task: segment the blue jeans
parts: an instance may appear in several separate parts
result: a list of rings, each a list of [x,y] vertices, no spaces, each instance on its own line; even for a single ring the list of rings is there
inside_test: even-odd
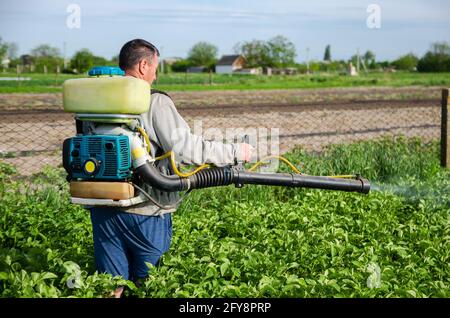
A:
[[[108,273],[114,276],[121,276],[126,279],[134,280],[148,276],[148,267],[145,262],[157,265],[161,256],[169,249],[172,237],[172,223],[171,214],[165,214],[163,218],[159,216],[146,216],[128,213],[122,211],[118,208],[102,208],[96,207],[90,209],[93,229],[94,249],[95,259],[97,271],[101,273]]]

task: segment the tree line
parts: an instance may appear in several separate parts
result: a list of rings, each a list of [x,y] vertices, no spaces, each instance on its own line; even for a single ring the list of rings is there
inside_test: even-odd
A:
[[[362,54],[355,54],[348,60],[333,60],[331,46],[327,44],[322,61],[313,61],[301,64],[295,62],[297,55],[295,45],[286,37],[279,35],[266,41],[262,40],[255,40],[240,42],[235,45],[233,49],[234,53],[244,55],[247,67],[296,68],[299,72],[336,71],[345,71],[350,61],[354,65],[362,63],[365,68],[371,70],[391,68],[408,71],[431,72],[450,72],[450,46],[447,42],[433,43],[428,51],[422,58],[410,53],[404,55],[393,61],[377,61],[375,54],[369,50]],[[8,58],[10,68],[14,68],[18,65],[25,67],[25,71],[36,72],[49,72],[84,73],[92,67],[98,65],[118,65],[118,55],[109,59],[95,55],[88,49],[82,49],[78,51],[69,59],[65,62],[59,49],[46,44],[39,45],[26,54],[17,57],[17,44],[4,42],[0,37],[0,62]],[[201,41],[195,44],[188,52],[187,57],[165,66],[163,71],[185,72],[190,66],[203,66],[205,70],[213,70],[218,60],[218,48],[213,44]]]

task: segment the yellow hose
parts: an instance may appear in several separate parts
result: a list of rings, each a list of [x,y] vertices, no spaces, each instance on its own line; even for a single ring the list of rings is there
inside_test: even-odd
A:
[[[269,156],[267,157],[266,157],[254,164],[248,171],[253,171],[258,167],[265,163],[262,161],[275,158],[280,160],[289,166],[295,173],[300,174],[302,173],[287,159],[281,156]]]
[[[169,151],[164,154],[155,158],[155,161],[161,160],[170,157],[170,161],[172,168],[177,175],[181,177],[187,177],[191,176],[204,169],[211,166],[209,164],[205,164],[201,165],[194,170],[190,172],[182,173],[177,167],[175,159],[175,155],[173,151]],[[275,159],[275,158],[280,160],[290,167],[294,172],[298,174],[302,174],[289,160],[281,156],[269,156],[264,158],[256,163],[248,170],[249,172],[253,171],[258,167],[265,163],[264,161],[271,159]],[[151,145],[150,140],[147,134],[143,128],[137,126],[137,129],[144,138],[147,144],[147,150],[150,155],[151,153]],[[336,175],[334,176],[324,176],[329,178],[333,178],[352,179],[356,177],[355,175]]]
[[[336,175],[334,176],[326,176],[324,177],[333,178],[348,179],[353,179],[357,177],[354,175]]]
[[[170,162],[171,166],[175,173],[177,175],[181,177],[187,177],[191,176],[204,169],[211,166],[209,164],[205,164],[201,165],[194,170],[189,172],[184,173],[179,170],[176,164],[174,151],[169,151],[164,154],[155,158],[155,161],[161,160],[170,157]],[[248,171],[254,171],[258,167],[263,164],[265,160],[276,158],[280,160],[289,166],[294,172],[298,174],[302,174],[289,160],[281,156],[268,156],[259,161],[252,166]],[[355,175],[336,175],[334,176],[325,176],[323,177],[333,178],[352,179],[356,177]],[[144,131],[144,138],[146,135]],[[146,140],[149,137],[147,136]]]
[[[147,150],[150,155],[151,153],[151,145],[150,140],[147,134],[143,128],[139,127],[137,127],[137,129],[141,134],[144,138],[147,144]]]
[[[170,151],[166,153],[165,154],[155,158],[155,161],[161,160],[170,157],[170,161],[172,168],[177,175],[181,177],[187,177],[191,176],[200,171],[210,166],[211,165],[205,164],[201,165],[194,170],[193,171],[184,173],[180,171],[177,167],[175,159],[175,155],[173,151]]]
[[[195,169],[194,171],[190,172],[184,173],[178,170],[175,160],[175,155],[173,151],[170,151],[160,156],[155,158],[155,161],[164,159],[168,157],[170,157],[171,166],[176,174],[181,177],[188,177],[210,166],[206,164],[204,164]],[[150,155],[151,152],[151,144],[148,136],[144,129],[140,127],[137,127],[137,129],[144,138],[147,144],[147,150]]]

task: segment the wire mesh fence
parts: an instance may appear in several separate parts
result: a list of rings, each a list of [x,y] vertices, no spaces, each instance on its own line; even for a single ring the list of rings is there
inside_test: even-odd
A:
[[[244,102],[238,97],[216,96],[214,100],[203,97],[211,95],[188,93],[182,98],[173,97],[179,112],[188,123],[195,134],[201,134],[206,139],[211,139],[219,132],[233,135],[254,132],[260,140],[273,138],[275,131],[277,145],[280,154],[299,146],[311,151],[321,151],[326,145],[378,138],[385,136],[394,136],[419,137],[426,142],[441,139],[441,107],[439,97],[431,99],[399,99],[389,100],[381,98],[368,100],[358,100],[346,99],[337,101],[327,100],[300,102],[293,99],[260,98],[256,95],[252,102]],[[61,147],[64,139],[75,135],[75,127],[73,114],[64,113],[58,100],[62,97],[58,94],[50,94],[36,99],[32,96],[19,107],[0,107],[0,161],[15,165],[21,175],[27,176],[40,171],[47,165],[55,167],[61,165]],[[34,106],[27,107],[27,103]]]

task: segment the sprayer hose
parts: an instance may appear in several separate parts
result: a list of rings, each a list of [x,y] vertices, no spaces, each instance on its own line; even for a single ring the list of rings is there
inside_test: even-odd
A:
[[[175,158],[175,155],[173,151],[169,151],[164,154],[155,158],[155,161],[161,160],[170,157],[171,166],[175,174],[181,177],[186,178],[195,175],[206,168],[211,166],[208,164],[202,164],[192,171],[188,172],[182,172],[178,169]],[[290,167],[292,171],[298,174],[302,174],[289,160],[282,156],[268,156],[257,162],[253,166],[246,171],[252,172],[258,167],[264,164],[266,160],[273,159],[278,159]],[[217,179],[216,181],[224,182],[228,182],[230,181],[223,180],[218,180],[219,176],[218,178],[217,170],[209,169],[205,171],[211,170],[215,170],[210,173],[202,174],[198,179],[199,184],[211,184],[212,180]],[[149,154],[151,151],[151,145],[150,140],[147,134],[143,128],[137,126],[137,129],[141,134],[144,138],[147,144],[147,149]],[[326,176],[330,178],[347,179],[352,179],[356,177],[355,175],[336,175],[332,176]],[[200,186],[203,187],[208,187],[206,186]]]

